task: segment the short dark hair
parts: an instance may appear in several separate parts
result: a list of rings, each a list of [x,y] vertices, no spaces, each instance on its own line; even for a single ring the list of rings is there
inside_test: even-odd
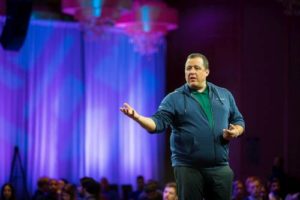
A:
[[[80,179],[81,186],[89,193],[95,195],[97,195],[100,191],[100,187],[99,183],[94,180],[93,178],[89,177],[84,177]]]
[[[70,195],[72,200],[75,196],[76,194],[76,186],[71,184],[67,183],[64,187],[62,191],[64,193],[66,193]]]
[[[48,187],[49,181],[50,179],[47,177],[40,177],[37,182],[37,185],[39,189],[41,189],[45,187]]]
[[[144,191],[147,193],[155,192],[158,188],[159,189],[157,181],[153,180],[154,179],[150,179],[150,181],[149,179],[145,187]]]
[[[208,69],[209,69],[209,62],[206,56],[200,53],[190,53],[192,54],[188,55],[187,59],[190,59],[199,57],[203,59],[203,63],[205,68]]]

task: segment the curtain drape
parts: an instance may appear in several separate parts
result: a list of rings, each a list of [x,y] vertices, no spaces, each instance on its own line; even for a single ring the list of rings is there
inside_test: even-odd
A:
[[[98,180],[102,177],[107,177],[111,183],[124,184],[135,184],[136,175],[144,175],[146,179],[161,179],[163,171],[165,136],[161,134],[150,135],[138,125],[120,113],[119,109],[123,102],[127,102],[134,106],[139,113],[149,116],[154,113],[164,95],[165,82],[165,43],[161,44],[158,52],[152,55],[142,55],[134,51],[134,47],[127,36],[112,29],[104,29],[99,33],[94,33],[81,31],[80,25],[73,23],[46,21],[31,21],[25,43],[19,52],[11,52],[0,48],[0,154],[1,161],[0,168],[0,184],[9,180],[15,145],[19,147],[21,160],[26,172],[28,189],[31,193],[36,187],[36,182],[39,177],[44,176],[55,178],[65,178],[74,183],[78,183],[80,177],[91,176]],[[4,23],[2,19],[0,25],[1,31]]]

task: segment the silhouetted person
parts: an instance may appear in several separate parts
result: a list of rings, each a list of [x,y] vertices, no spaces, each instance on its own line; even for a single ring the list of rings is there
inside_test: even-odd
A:
[[[100,190],[100,186],[98,182],[96,182],[93,178],[87,177],[85,177],[81,179],[80,182],[82,189],[83,199],[86,200],[98,200],[99,198]]]
[[[274,177],[271,181],[270,179],[269,186],[269,190],[268,199],[271,200],[283,200],[284,198],[283,194],[281,190],[281,187],[279,179],[275,178]]]
[[[157,182],[154,180],[149,180],[145,186],[144,190],[140,195],[138,199],[139,200],[161,200],[163,199],[162,192],[159,190]]]
[[[284,171],[284,161],[282,157],[280,156],[275,156],[273,160],[273,162],[271,174],[269,178],[270,181],[274,180],[272,179],[277,179],[279,182],[281,189],[281,194],[285,196],[287,188],[286,187],[286,183],[287,179],[286,175]]]
[[[49,190],[49,178],[47,177],[42,177],[38,179],[37,184],[37,189],[34,194],[32,198],[32,200],[47,200],[47,194]]]
[[[109,182],[107,178],[103,177],[103,179],[102,177],[100,181],[101,193],[101,199],[106,200],[118,200],[119,198],[118,199],[118,194],[115,192],[117,191],[111,190]]]
[[[144,177],[140,175],[141,176],[138,176],[136,180],[137,188],[136,190],[132,192],[129,199],[132,200],[138,200],[139,195],[143,192],[145,184],[144,179]]]

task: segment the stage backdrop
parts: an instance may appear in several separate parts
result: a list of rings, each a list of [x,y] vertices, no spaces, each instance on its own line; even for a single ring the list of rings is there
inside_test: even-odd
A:
[[[141,114],[150,115],[155,111],[164,95],[165,81],[165,42],[162,43],[157,53],[149,56],[144,56],[134,51],[134,47],[127,36],[111,29],[104,29],[97,35],[82,32],[78,24],[46,21],[31,21],[27,37],[23,47],[19,52],[6,51],[0,46],[0,185],[9,180],[15,145],[19,147],[21,160],[26,172],[28,188],[31,193],[36,187],[36,182],[39,177],[46,176],[57,178],[65,178],[74,183],[78,183],[80,177],[91,176],[98,180],[102,177],[107,177],[111,183],[123,184],[130,183],[135,186],[136,175],[144,175],[146,179],[154,178],[159,180],[163,172],[164,154],[164,135],[151,135],[121,113],[119,109],[123,102],[130,102]],[[0,20],[0,30],[2,31],[5,20]]]

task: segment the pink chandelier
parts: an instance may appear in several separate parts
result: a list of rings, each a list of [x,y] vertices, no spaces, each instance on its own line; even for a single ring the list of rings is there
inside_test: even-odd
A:
[[[142,53],[147,54],[156,52],[157,48],[163,37],[167,32],[173,30],[177,28],[177,14],[176,10],[168,7],[164,3],[155,1],[142,1],[144,2],[135,1],[133,7],[129,12],[125,13],[116,21],[115,26],[125,31],[126,34],[128,34],[135,46],[136,50]]]
[[[133,1],[125,0],[76,0],[78,1],[70,0],[63,0],[62,7],[64,12],[73,15],[75,19],[76,19],[87,27],[93,28],[98,26],[109,25],[122,31],[129,36],[134,45],[135,50],[143,54],[151,54],[156,52],[160,43],[163,41],[163,38],[168,32],[177,28],[177,11],[169,7],[161,1],[147,0]]]

